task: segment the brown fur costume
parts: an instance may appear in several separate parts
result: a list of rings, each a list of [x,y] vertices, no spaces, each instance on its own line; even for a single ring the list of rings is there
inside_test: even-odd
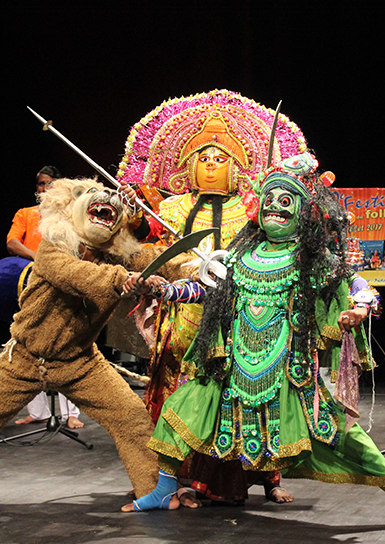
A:
[[[153,424],[141,400],[101,354],[94,342],[121,299],[122,286],[127,276],[127,270],[140,271],[162,251],[160,247],[141,246],[130,233],[128,218],[113,191],[105,190],[93,180],[57,180],[51,189],[44,194],[40,208],[42,218],[40,227],[43,236],[28,284],[20,299],[20,310],[15,316],[11,329],[12,337],[0,357],[0,429],[41,391],[51,389],[61,392],[84,412],[107,429],[113,438],[138,497],[148,494],[156,485],[158,469],[156,455],[145,446],[153,431]],[[108,233],[102,214],[99,218],[90,214],[91,204],[95,199],[106,203],[97,210],[117,210]],[[163,266],[160,273],[172,282],[179,277],[179,264],[187,260],[180,256]],[[80,242],[99,250],[98,259],[93,262],[82,261],[78,252]]]

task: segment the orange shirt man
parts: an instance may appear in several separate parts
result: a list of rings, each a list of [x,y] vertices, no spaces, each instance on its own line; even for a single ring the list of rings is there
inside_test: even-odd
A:
[[[24,257],[34,260],[35,255],[42,238],[38,226],[39,228],[40,217],[37,206],[19,209],[16,213],[13,219],[11,228],[7,236],[7,247],[9,252]],[[23,247],[21,248],[16,242],[18,241]]]
[[[14,217],[11,228],[7,236],[7,246],[8,252],[12,255],[17,255],[29,259],[34,260],[37,250],[42,238],[38,228],[40,218],[37,206],[27,208],[23,208],[17,211]],[[54,180],[60,177],[59,171],[54,166],[45,166],[37,173],[36,188],[37,195],[43,193],[50,185]]]

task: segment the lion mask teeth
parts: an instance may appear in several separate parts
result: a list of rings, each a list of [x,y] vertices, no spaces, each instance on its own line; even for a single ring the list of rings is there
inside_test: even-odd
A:
[[[87,210],[87,212],[90,217],[91,222],[98,225],[103,226],[109,229],[113,228],[118,218],[118,212],[113,206],[105,204],[92,204]]]

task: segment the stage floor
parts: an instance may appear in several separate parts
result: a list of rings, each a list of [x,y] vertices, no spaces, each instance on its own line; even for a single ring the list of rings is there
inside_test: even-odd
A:
[[[250,498],[244,507],[213,506],[207,501],[200,510],[181,509],[171,512],[157,511],[135,514],[122,514],[119,507],[127,502],[126,495],[131,485],[112,441],[106,431],[81,413],[85,426],[79,433],[80,438],[94,445],[91,451],[61,434],[37,435],[28,440],[41,440],[33,446],[23,446],[20,440],[0,444],[0,544],[157,544],[168,543],[316,544],[332,544],[337,542],[385,544],[385,493],[379,489],[348,485],[333,485],[310,481],[284,480],[282,484],[296,496],[292,504],[277,505],[265,500],[261,488],[255,486],[250,489]],[[385,387],[377,388],[372,437],[381,450],[385,450]],[[361,424],[366,430],[371,399],[370,387],[364,386],[361,392]],[[12,421],[3,431],[3,436],[11,436],[22,432]],[[22,430],[45,427],[34,423]]]

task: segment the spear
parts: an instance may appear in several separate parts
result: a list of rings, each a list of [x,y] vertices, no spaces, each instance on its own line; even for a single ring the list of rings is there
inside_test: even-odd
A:
[[[103,168],[94,161],[53,126],[51,120],[47,121],[31,108],[28,105],[27,107],[31,112],[43,125],[43,130],[52,132],[54,134],[71,148],[87,162],[98,172],[116,187],[118,188],[122,185]],[[135,204],[142,208],[147,213],[151,216],[170,232],[178,238],[182,238],[181,234],[174,229],[153,212],[149,207],[144,204],[141,200],[136,197],[135,200]]]
[[[71,148],[87,162],[98,172],[109,181],[117,188],[122,185],[104,169],[94,161],[53,126],[51,120],[48,121],[41,116],[31,108],[28,105],[27,107],[31,112],[43,125],[43,130],[52,132],[54,134]],[[223,279],[226,277],[227,268],[223,264],[215,260],[211,260],[208,256],[197,248],[195,247],[191,250],[204,261],[210,260],[210,269],[218,276]],[[183,238],[182,234],[177,231],[162,219],[152,210],[137,197],[135,197],[135,204],[141,208],[150,215],[166,229],[179,239]],[[186,247],[185,250],[190,249],[190,247]]]

